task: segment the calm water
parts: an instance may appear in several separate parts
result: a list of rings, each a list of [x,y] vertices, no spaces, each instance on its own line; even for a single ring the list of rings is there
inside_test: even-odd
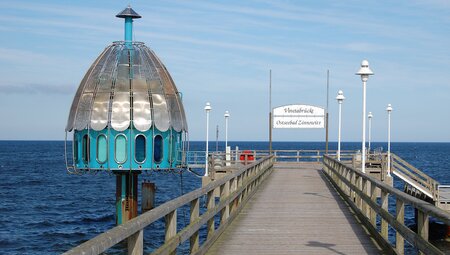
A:
[[[115,177],[107,174],[74,176],[66,173],[64,159],[64,143],[59,141],[52,142],[32,141],[0,141],[0,254],[59,254],[113,227],[115,223]],[[392,143],[392,151],[443,184],[450,184],[450,143]],[[178,174],[172,173],[154,173],[140,176],[140,180],[147,180],[157,183],[157,205],[199,187],[202,183],[199,178],[189,173]],[[150,251],[163,240],[163,222],[159,221],[150,226],[157,231],[145,231],[145,248]],[[324,142],[274,142],[273,149],[324,149]],[[243,149],[268,149],[267,142],[229,142],[233,149],[236,145]],[[188,222],[188,210],[180,210],[177,215],[181,224]],[[198,142],[191,142],[191,150],[203,150],[205,144]],[[343,149],[358,149],[361,143],[343,143]],[[111,254],[122,252],[120,246],[107,252]],[[372,148],[385,146],[385,144],[373,143]],[[330,143],[330,149],[336,149],[336,143]],[[215,148],[215,143],[211,143],[211,148]],[[223,149],[222,143],[218,149]]]

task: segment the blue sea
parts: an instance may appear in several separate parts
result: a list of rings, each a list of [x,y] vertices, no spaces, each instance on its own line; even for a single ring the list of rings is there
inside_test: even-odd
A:
[[[115,226],[115,176],[106,174],[71,175],[66,172],[64,157],[64,141],[0,141],[0,254],[59,254],[76,246]],[[450,143],[391,143],[391,151],[443,184],[450,184]],[[156,183],[156,206],[201,186],[201,179],[189,172],[179,173],[159,173],[141,174],[140,179]],[[150,252],[164,240],[163,221],[158,221],[150,226],[154,231],[145,230],[145,241],[146,252]],[[325,149],[324,142],[273,142],[273,150],[309,149]],[[231,147],[237,146],[241,149],[267,150],[269,145],[265,142],[228,142]],[[180,224],[188,222],[188,210],[179,210],[178,217]],[[356,150],[360,148],[360,143],[342,143],[343,150]],[[190,142],[190,150],[204,150],[204,142]],[[119,254],[123,252],[123,245],[119,245],[106,254]],[[386,147],[386,143],[372,143],[372,148]],[[330,150],[337,149],[337,143],[330,143]],[[414,223],[410,212],[408,222]],[[223,150],[223,143],[219,143],[219,149]],[[215,148],[215,143],[211,143],[210,148]]]

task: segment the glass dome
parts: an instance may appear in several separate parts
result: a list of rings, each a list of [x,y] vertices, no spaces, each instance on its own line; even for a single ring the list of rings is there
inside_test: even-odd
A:
[[[117,131],[124,131],[131,126],[142,132],[149,130],[153,125],[160,131],[164,132],[172,128],[177,132],[187,131],[187,125],[181,97],[171,77],[166,68],[152,50],[147,47],[142,43],[133,42],[129,48],[125,42],[115,42],[103,51],[87,72],[78,89],[74,98],[66,128],[66,131],[90,129],[97,131],[107,128],[111,128]]]
[[[182,152],[184,151],[183,136],[188,131],[186,119],[181,96],[165,66],[152,50],[140,42],[132,42],[132,19],[141,17],[129,7],[116,16],[125,19],[125,41],[115,42],[108,46],[93,63],[82,80],[74,97],[65,131],[73,133],[73,164],[67,164],[68,169],[129,171],[134,170],[171,169],[184,166]]]

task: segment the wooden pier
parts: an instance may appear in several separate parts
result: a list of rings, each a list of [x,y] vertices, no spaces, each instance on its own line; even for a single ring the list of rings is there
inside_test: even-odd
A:
[[[433,189],[440,184],[430,181],[421,181],[440,202],[436,204],[421,200],[391,186],[383,181],[384,172],[380,171],[379,177],[366,173],[355,167],[354,155],[347,155],[347,160],[338,161],[331,155],[320,153],[310,153],[303,155],[301,151],[294,151],[291,162],[277,162],[275,155],[267,155],[257,156],[255,161],[229,162],[220,170],[221,174],[200,188],[161,205],[76,247],[64,254],[100,254],[122,241],[126,241],[129,254],[143,254],[144,246],[143,231],[153,231],[148,226],[162,217],[165,221],[165,242],[151,254],[175,254],[179,246],[188,243],[190,254],[405,254],[406,241],[423,254],[445,254],[445,250],[441,250],[429,242],[429,220],[431,216],[450,227],[450,213],[439,208],[441,203],[448,200],[443,189]],[[181,229],[178,228],[177,211],[190,204],[190,223]],[[416,211],[417,223],[417,232],[412,231],[405,223],[405,205]],[[394,208],[389,208],[388,201],[395,202]],[[206,202],[203,211],[200,206],[202,200]],[[389,232],[395,235],[395,240],[390,240]],[[279,156],[284,160],[289,156],[285,154]],[[397,166],[392,173],[399,171]],[[418,178],[409,176],[418,182]]]
[[[379,254],[383,251],[370,236],[357,220],[349,208],[334,190],[322,172],[322,163],[275,163],[273,172],[252,198],[233,222],[214,244],[207,254]]]

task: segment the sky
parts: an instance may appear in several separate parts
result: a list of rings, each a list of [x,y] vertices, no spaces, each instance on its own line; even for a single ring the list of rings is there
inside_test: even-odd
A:
[[[158,0],[148,1],[0,1],[0,140],[63,140],[69,109],[78,86],[88,68],[105,47],[114,41],[123,40],[123,20],[114,17],[129,4],[143,17],[134,21],[134,40],[143,42],[156,52],[168,69],[182,94],[189,127],[189,136],[192,141],[204,140],[206,135],[206,115],[204,109],[206,102],[211,102],[210,137],[215,140],[215,129],[219,125],[219,139],[224,140],[224,111],[230,111],[228,138],[233,141],[268,141],[269,89],[269,70],[272,70],[272,107],[290,104],[306,104],[327,107],[327,69],[330,73],[329,88],[329,141],[337,141],[338,120],[338,105],[335,99],[338,90],[343,90],[345,98],[342,110],[342,141],[362,141],[362,81],[356,74],[363,59],[367,59],[374,74],[367,82],[367,112],[373,112],[372,141],[387,141],[387,104],[392,103],[392,142],[450,142],[450,0],[344,1],[293,1],[285,0],[211,1]],[[274,141],[324,141],[325,129],[274,129],[273,136]]]

